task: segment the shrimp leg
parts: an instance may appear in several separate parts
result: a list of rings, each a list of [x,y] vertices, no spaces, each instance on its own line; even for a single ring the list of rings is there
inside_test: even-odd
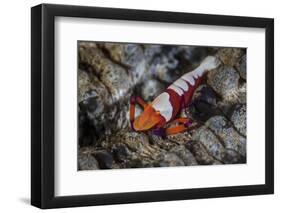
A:
[[[166,136],[167,135],[171,135],[179,133],[184,131],[188,129],[188,128],[191,124],[192,123],[190,119],[186,118],[178,118],[171,122],[171,124],[176,123],[180,124],[178,125],[173,127],[169,127],[165,129]]]
[[[160,127],[153,130],[153,134],[154,134],[161,137],[165,139],[167,137],[165,136],[176,134],[184,131],[188,129],[188,128],[191,124],[192,123],[190,119],[186,118],[179,118],[172,121],[171,124],[176,123],[179,125],[171,127],[166,128]]]
[[[145,108],[147,106],[147,102],[146,104],[145,101],[139,97],[133,96],[132,96],[130,100],[130,121],[131,127],[134,131],[133,124],[133,123],[135,119],[135,105],[138,104],[143,108]]]

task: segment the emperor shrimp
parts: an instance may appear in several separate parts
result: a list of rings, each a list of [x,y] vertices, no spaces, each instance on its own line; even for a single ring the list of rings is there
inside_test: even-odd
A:
[[[140,97],[132,96],[130,100],[130,120],[131,126],[134,131],[141,131],[143,132],[151,130],[154,134],[163,137],[181,132],[186,131],[192,122],[189,118],[178,118],[178,114],[179,114],[181,110],[189,106],[195,89],[199,86],[205,73],[210,70],[217,68],[220,64],[218,59],[214,56],[207,56],[197,68],[192,71],[185,74],[178,79],[169,86],[164,92],[159,95],[150,103],[145,103]],[[138,104],[143,108],[143,112],[135,119],[135,105]],[[171,124],[175,124],[175,126],[165,128],[167,123]]]

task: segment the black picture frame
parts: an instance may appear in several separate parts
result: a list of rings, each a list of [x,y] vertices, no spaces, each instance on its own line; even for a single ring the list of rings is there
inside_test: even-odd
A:
[[[31,8],[31,100],[31,193],[31,204],[44,209],[49,208],[70,207],[111,204],[131,203],[161,201],[206,198],[268,194],[274,193],[274,20],[269,18],[263,18],[199,14],[157,11],[119,9],[95,7],[42,4]],[[266,117],[265,156],[265,184],[258,185],[232,186],[208,188],[155,191],[104,194],[69,196],[56,197],[54,194],[55,185],[54,156],[55,107],[54,62],[54,21],[57,16],[69,17],[92,18],[139,21],[173,23],[227,26],[231,26],[257,28],[264,28],[266,33],[265,63],[266,107],[265,113]]]

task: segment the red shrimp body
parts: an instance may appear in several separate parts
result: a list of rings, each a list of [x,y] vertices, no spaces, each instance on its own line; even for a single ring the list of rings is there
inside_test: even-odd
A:
[[[213,56],[207,56],[203,61],[196,69],[190,72],[185,74],[178,79],[169,86],[164,92],[157,96],[151,104],[141,103],[144,101],[138,101],[144,106],[144,111],[134,121],[134,106],[135,100],[132,100],[132,106],[130,112],[132,127],[135,131],[146,131],[155,128],[161,128],[169,122],[174,120],[181,109],[186,107],[190,104],[193,94],[195,90],[201,82],[203,75],[209,70],[216,68],[219,64],[218,60]]]
[[[196,69],[190,72],[185,74],[178,79],[169,86],[165,91],[155,98],[151,105],[154,110],[159,112],[161,116],[165,119],[165,123],[163,125],[168,122],[173,120],[177,115],[181,109],[186,107],[189,105],[195,90],[200,84],[202,80],[202,78],[206,71],[213,69],[218,65],[216,58],[212,56],[208,56]]]

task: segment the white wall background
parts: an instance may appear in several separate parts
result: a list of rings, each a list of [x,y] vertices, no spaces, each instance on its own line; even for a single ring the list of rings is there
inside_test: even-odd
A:
[[[0,35],[0,92],[1,96],[0,115],[0,163],[1,167],[0,182],[0,212],[39,212],[39,210],[29,205],[30,189],[30,7],[43,2],[35,0],[23,1],[10,0],[1,2]],[[281,207],[281,162],[281,137],[280,133],[281,121],[280,111],[281,105],[280,93],[281,87],[279,83],[281,79],[280,69],[281,65],[279,58],[281,54],[280,38],[281,34],[281,18],[280,7],[277,0],[252,1],[238,0],[229,1],[221,0],[204,1],[200,0],[175,0],[171,1],[157,0],[151,1],[140,0],[136,1],[128,0],[121,0],[117,1],[111,0],[82,0],[78,1],[72,0],[65,0],[53,1],[45,0],[44,3],[50,3],[113,7],[134,8],[139,9],[162,10],[201,13],[269,17],[275,18],[275,96],[275,173],[275,195],[256,196],[229,198],[209,199],[186,201],[180,201],[122,205],[116,205],[97,207],[91,207],[51,210],[51,212],[91,212],[95,211],[112,212],[146,212],[151,211],[158,212],[181,212],[185,211],[194,212],[244,212],[248,211],[255,212],[275,211]]]

